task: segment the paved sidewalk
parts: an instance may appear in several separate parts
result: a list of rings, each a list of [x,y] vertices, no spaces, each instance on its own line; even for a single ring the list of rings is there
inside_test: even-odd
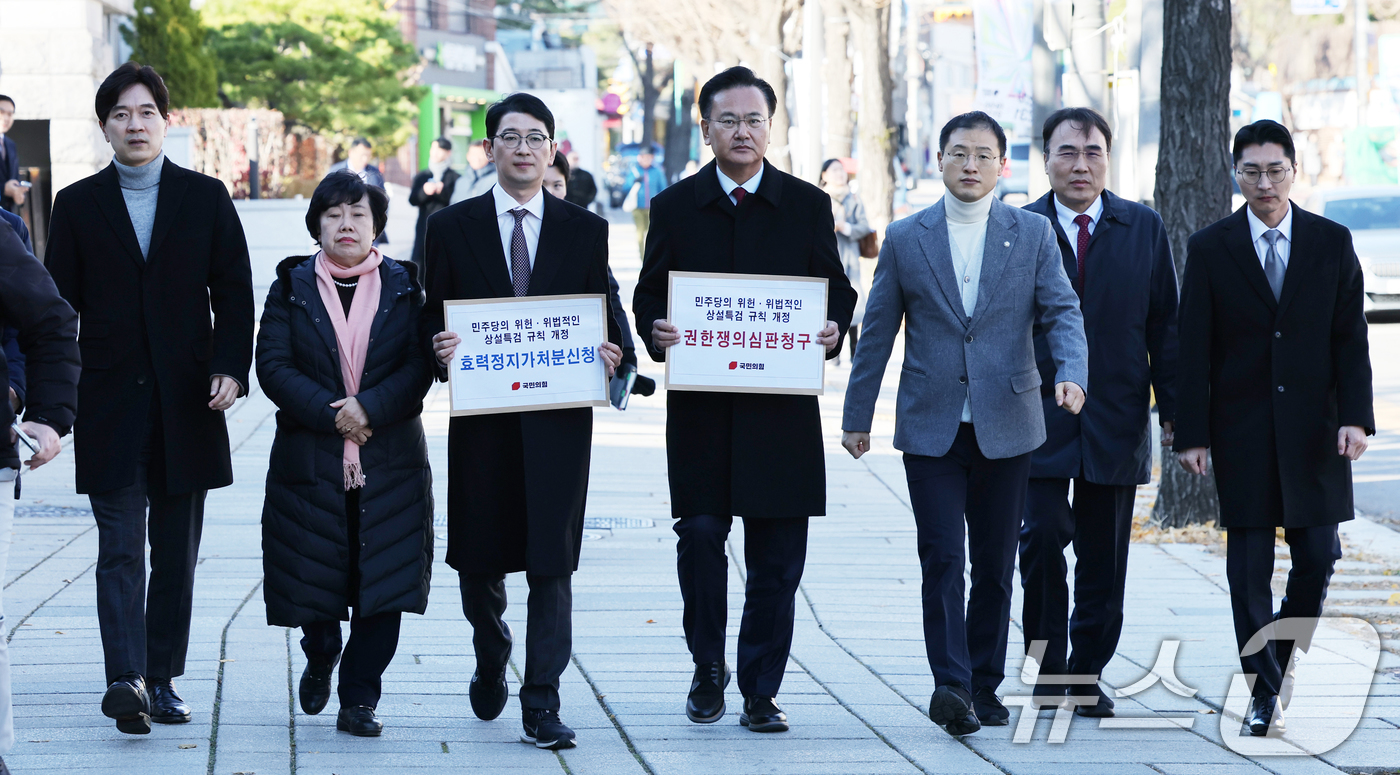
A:
[[[924,715],[933,684],[923,652],[917,554],[900,458],[890,448],[897,363],[892,365],[877,413],[875,451],[858,462],[837,445],[846,368],[831,368],[822,410],[828,441],[828,517],[814,520],[791,660],[780,699],[794,726],[788,734],[756,735],[736,724],[741,698],[731,685],[728,716],[714,726],[691,725],[682,714],[691,668],[682,633],[665,470],[663,396],[634,400],[627,413],[597,410],[589,506],[590,526],[575,587],[575,657],[563,680],[563,718],[579,732],[580,747],[555,755],[517,742],[519,709],[515,699],[494,723],[475,720],[466,697],[473,666],[470,629],[460,613],[456,574],[438,561],[427,615],[407,617],[379,711],[387,726],[382,739],[358,739],[334,732],[334,703],[319,717],[298,709],[294,687],[304,665],[296,632],[266,626],[262,599],[259,520],[274,409],[260,392],[238,403],[230,418],[237,484],[209,495],[187,675],[176,682],[196,711],[192,724],[156,728],[149,737],[123,737],[98,710],[103,684],[93,578],[97,542],[86,499],[72,494],[72,453],[25,480],[4,596],[14,680],[18,743],[5,760],[16,773],[348,774],[444,772],[694,775],[961,773],[1220,775],[1400,771],[1400,665],[1392,623],[1360,726],[1344,744],[1320,756],[1243,755],[1231,749],[1239,723],[1220,712],[1237,668],[1222,556],[1203,546],[1136,544],[1131,550],[1126,631],[1105,683],[1126,688],[1150,673],[1164,638],[1180,640],[1174,676],[1197,693],[1184,698],[1161,684],[1117,701],[1122,719],[1175,719],[1191,728],[1106,728],[1093,719],[1072,718],[1062,739],[1043,710],[1028,743],[1013,742],[1021,710],[1013,707],[1012,724],[954,740]],[[1330,612],[1393,621],[1400,594],[1390,591],[1400,560],[1393,533],[1366,522],[1347,532],[1351,553],[1334,581]],[[1328,627],[1301,670],[1322,695],[1345,694],[1364,658],[1355,632]],[[445,511],[446,393],[435,387],[425,416],[441,514]],[[731,540],[730,663],[743,590],[742,529]],[[614,266],[625,289],[635,282],[637,263],[630,228],[614,226]],[[1017,593],[1004,694],[1024,693]],[[517,573],[509,581],[511,625],[524,633],[525,581]],[[439,527],[439,561],[445,548],[445,527]],[[1289,716],[1295,731],[1307,720]]]

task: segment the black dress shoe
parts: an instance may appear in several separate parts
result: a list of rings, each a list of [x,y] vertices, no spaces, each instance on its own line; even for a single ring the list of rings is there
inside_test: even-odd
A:
[[[1285,722],[1282,711],[1278,704],[1279,697],[1275,695],[1252,698],[1246,716],[1245,724],[1251,736],[1282,737],[1286,731]]]
[[[508,646],[505,659],[500,666],[483,668],[480,659],[469,686],[469,696],[472,708],[476,716],[482,720],[495,720],[504,709],[509,697],[506,672],[513,645],[513,634],[509,626],[503,623],[508,642]]]
[[[704,724],[713,723],[723,717],[726,711],[724,692],[731,680],[731,671],[727,663],[721,661],[696,665],[691,687],[686,704],[686,715],[692,722]]]
[[[1076,703],[1074,711],[1076,715],[1083,717],[1100,718],[1106,718],[1115,716],[1115,703],[1096,683],[1092,688],[1093,692],[1087,691],[1088,687],[1070,687],[1069,694],[1074,697],[1083,700],[1095,698],[1093,703],[1084,702]]]
[[[949,734],[959,736],[974,733],[982,727],[972,706],[971,694],[961,686],[941,686],[936,689],[930,700],[929,715],[933,722],[945,728]]]
[[[560,720],[557,711],[525,708],[522,711],[522,730],[521,741],[532,744],[541,749],[558,750],[576,747],[575,732]]]
[[[355,706],[350,708],[342,707],[339,711],[336,724],[337,730],[347,732],[354,736],[369,737],[381,736],[383,725],[376,715],[375,709],[367,706]]]
[[[149,694],[152,711],[151,720],[157,723],[168,724],[186,723],[190,721],[192,713],[190,706],[179,696],[170,679],[160,678],[152,678],[149,684]]]
[[[342,655],[338,652],[331,660],[309,657],[299,683],[299,699],[302,710],[309,715],[317,715],[325,708],[331,695],[331,683],[335,667]]]
[[[1038,708],[1057,708],[1065,702],[1066,686],[1062,684],[1043,684],[1037,683],[1033,689],[1032,696],[1032,704]]]
[[[1008,724],[1010,713],[990,686],[980,686],[975,691],[973,697],[974,710],[981,725],[986,726],[1003,726]]]
[[[740,724],[755,732],[782,732],[789,731],[789,726],[786,714],[777,706],[773,698],[760,696],[753,696],[744,698],[743,712],[740,717]]]
[[[115,720],[117,729],[125,734],[149,734],[151,730],[151,704],[144,680],[140,675],[132,673],[123,676],[109,686],[104,695],[102,702],[102,710],[104,715]]]

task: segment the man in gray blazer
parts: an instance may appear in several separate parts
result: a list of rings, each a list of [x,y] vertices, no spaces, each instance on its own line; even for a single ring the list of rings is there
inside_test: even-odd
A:
[[[930,701],[929,718],[957,736],[1008,723],[1009,713],[995,692],[1004,677],[1014,562],[1032,452],[1047,439],[1031,327],[1040,320],[1056,367],[1056,403],[1074,414],[1083,406],[1087,381],[1087,346],[1077,297],[1065,273],[1053,229],[1046,217],[1002,204],[992,193],[1007,149],[1004,130],[986,113],[972,112],[955,117],[941,130],[939,162],[948,193],[936,204],[887,228],[845,400],[842,445],[857,459],[868,450],[875,403],[896,336],[904,323],[905,349],[897,399],[894,447],[903,451],[923,576],[923,613],[927,655],[937,688]],[[964,614],[964,519],[971,556],[973,588]]]

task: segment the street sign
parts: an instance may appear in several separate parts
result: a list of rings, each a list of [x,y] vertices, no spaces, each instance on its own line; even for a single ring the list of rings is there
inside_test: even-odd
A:
[[[1339,14],[1343,12],[1347,4],[1347,0],[1292,0],[1292,10],[1295,15]]]

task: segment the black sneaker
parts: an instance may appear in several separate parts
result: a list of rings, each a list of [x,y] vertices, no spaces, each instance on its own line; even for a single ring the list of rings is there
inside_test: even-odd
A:
[[[949,734],[959,736],[977,732],[982,726],[972,706],[972,699],[970,693],[960,685],[945,685],[937,688],[930,699],[929,716],[933,722],[944,727]]]
[[[541,749],[558,750],[576,747],[574,731],[561,722],[556,710],[541,710],[525,708],[522,714],[523,730],[520,741],[532,744]]]
[[[1008,724],[1009,718],[1009,712],[999,697],[990,686],[981,686],[976,689],[973,698],[973,703],[976,715],[982,726],[1003,726]]]

